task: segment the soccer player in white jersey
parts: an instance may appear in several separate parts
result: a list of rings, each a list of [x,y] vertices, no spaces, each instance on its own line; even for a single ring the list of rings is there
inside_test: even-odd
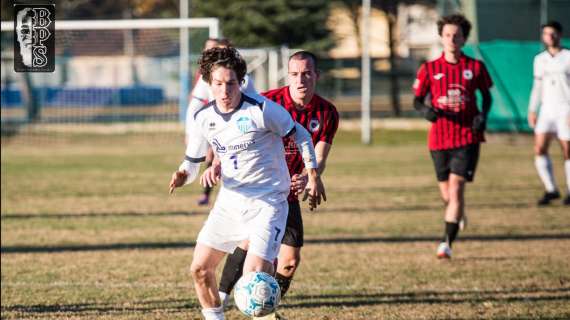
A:
[[[170,190],[191,182],[198,176],[199,162],[204,161],[208,145],[212,147],[221,163],[222,186],[215,204],[198,236],[191,269],[198,298],[202,307],[202,313],[207,320],[217,320],[224,319],[223,309],[219,298],[215,273],[216,267],[227,253],[232,253],[241,241],[249,240],[249,249],[243,268],[243,272],[260,271],[274,274],[273,262],[278,253],[287,219],[287,198],[290,188],[290,178],[285,159],[282,138],[287,136],[294,137],[302,155],[309,176],[306,189],[310,207],[314,208],[319,204],[324,193],[324,187],[317,172],[315,153],[310,134],[300,125],[295,123],[287,111],[267,100],[257,100],[240,92],[240,84],[246,72],[246,63],[236,50],[231,48],[214,48],[204,52],[199,62],[203,77],[209,84],[216,99],[194,114],[194,122],[190,129],[192,138],[187,145],[185,159],[170,181]]]
[[[186,143],[192,138],[189,135],[191,125],[193,120],[193,116],[198,110],[207,105],[208,102],[215,100],[207,82],[203,78],[199,70],[195,73],[195,84],[191,94],[190,101],[186,114],[186,123],[185,127],[186,131],[186,135],[185,139]],[[204,45],[204,51],[216,47],[228,47],[232,46],[230,40],[223,38],[219,39],[215,38],[209,38]],[[241,91],[251,96],[258,94],[254,87],[253,82],[246,73],[243,83],[241,85]],[[203,191],[198,201],[198,205],[205,206],[209,204],[210,196],[212,190],[211,186],[207,185],[203,187]],[[210,167],[214,157],[212,149],[210,148],[207,153],[205,163],[206,167]]]
[[[563,201],[564,205],[570,205],[570,50],[561,47],[562,25],[554,20],[542,26],[542,40],[546,49],[534,58],[534,80],[529,103],[528,117],[529,125],[534,129],[535,137],[535,166],[546,190],[543,196],[538,202],[539,206],[548,205],[552,200],[560,198],[560,193],[556,185],[553,173],[551,160],[548,154],[548,149],[551,139],[557,136],[563,151],[567,188],[567,195]]]

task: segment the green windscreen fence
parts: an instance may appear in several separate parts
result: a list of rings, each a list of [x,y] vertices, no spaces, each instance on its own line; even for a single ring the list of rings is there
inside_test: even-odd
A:
[[[527,123],[527,110],[533,78],[533,57],[544,49],[540,42],[525,42],[501,40],[497,40],[473,45],[467,45],[463,51],[468,55],[484,61],[494,82],[492,90],[493,102],[488,121],[488,129],[492,131],[513,132],[530,132],[531,130]],[[570,43],[570,39],[564,39],[563,43],[566,47]]]

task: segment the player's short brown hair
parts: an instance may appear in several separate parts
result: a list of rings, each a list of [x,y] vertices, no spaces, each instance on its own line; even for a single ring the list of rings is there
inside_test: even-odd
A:
[[[211,83],[212,80],[211,75],[215,68],[220,66],[234,71],[240,83],[242,82],[247,71],[247,66],[245,61],[234,47],[216,47],[204,51],[198,62],[200,68],[200,72],[207,83]]]
[[[442,31],[444,26],[449,24],[458,26],[462,31],[465,41],[468,37],[471,29],[471,24],[463,15],[459,14],[453,14],[451,15],[445,16],[441,18],[437,21],[438,33],[441,37]]]
[[[303,50],[296,52],[290,56],[288,61],[295,60],[308,60],[308,59],[312,60],[315,73],[316,72],[318,72],[318,59],[315,54],[309,51]]]
[[[551,20],[553,21],[550,21],[545,24],[541,25],[541,29],[544,29],[545,27],[549,27],[554,29],[555,30],[560,34],[564,31],[563,30],[562,24],[557,21]]]

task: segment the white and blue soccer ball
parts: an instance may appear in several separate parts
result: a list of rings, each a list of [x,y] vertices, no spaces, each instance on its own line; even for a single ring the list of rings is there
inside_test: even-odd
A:
[[[280,288],[275,278],[268,274],[263,272],[249,272],[241,277],[236,284],[234,294],[234,301],[239,310],[247,316],[252,317],[261,317],[270,314],[274,312],[279,303],[281,297]]]

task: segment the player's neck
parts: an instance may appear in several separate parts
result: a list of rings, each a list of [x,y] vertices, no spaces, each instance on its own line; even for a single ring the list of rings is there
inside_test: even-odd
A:
[[[554,56],[559,53],[562,49],[560,45],[556,45],[558,46],[551,46],[546,48],[547,52],[552,56]]]
[[[309,98],[309,96],[305,96],[304,98],[299,98],[291,97],[295,106],[296,109],[300,110],[304,110],[311,100],[312,98],[312,94]]]
[[[458,50],[453,52],[449,51],[444,51],[444,57],[445,61],[449,63],[454,64],[458,63],[461,56],[461,50]]]

